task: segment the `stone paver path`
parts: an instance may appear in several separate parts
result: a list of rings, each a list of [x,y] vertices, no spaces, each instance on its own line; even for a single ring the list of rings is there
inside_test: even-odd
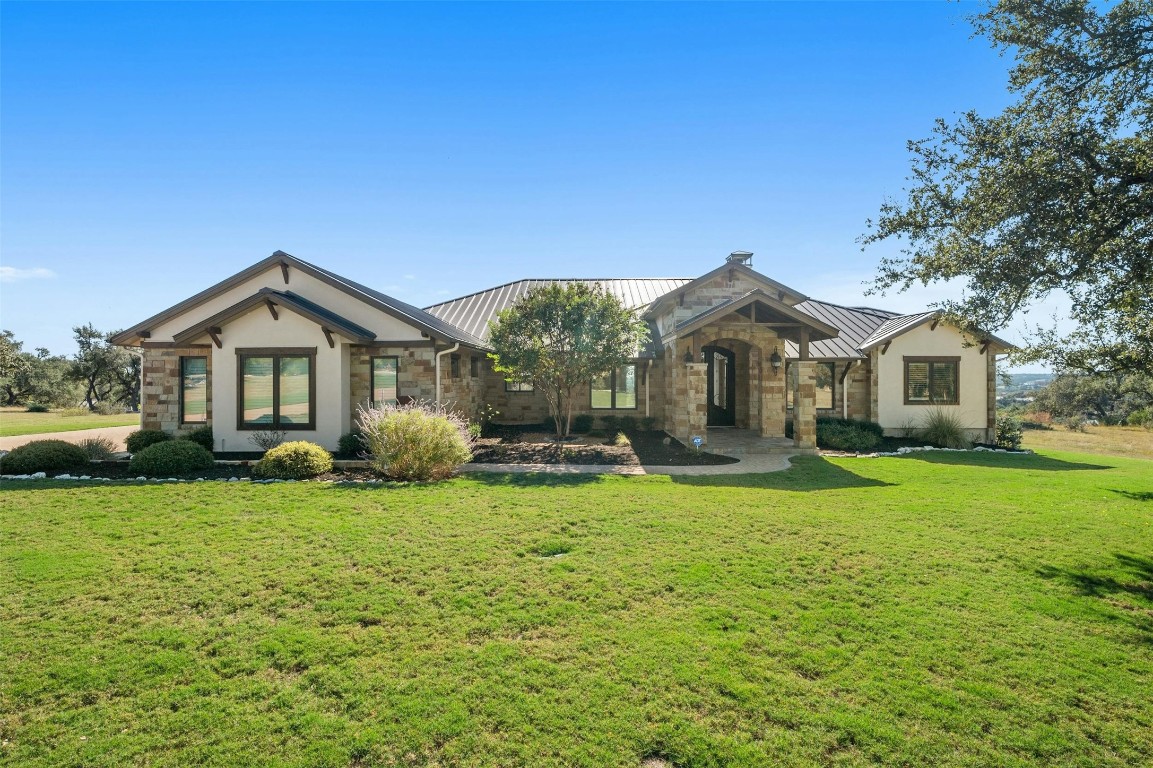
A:
[[[19,446],[35,440],[56,439],[72,443],[78,443],[83,440],[91,438],[104,437],[116,444],[116,450],[121,451],[125,450],[124,440],[132,432],[138,430],[138,426],[131,425],[118,427],[109,427],[61,432],[45,433],[5,437],[0,437],[0,450],[8,451]]]

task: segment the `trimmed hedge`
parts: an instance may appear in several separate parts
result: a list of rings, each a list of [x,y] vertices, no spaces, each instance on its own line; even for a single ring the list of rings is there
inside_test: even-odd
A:
[[[79,446],[61,440],[49,439],[29,442],[14,449],[9,453],[0,458],[0,474],[29,474],[40,472],[80,469],[88,466],[90,461],[87,452]]]
[[[200,445],[209,451],[213,451],[214,447],[214,438],[213,431],[211,426],[204,426],[192,430],[180,436],[180,439],[191,441]]]
[[[160,430],[142,430],[131,432],[126,438],[125,442],[126,448],[129,453],[135,454],[154,444],[171,440],[171,436],[167,433]]]
[[[187,440],[168,440],[150,445],[132,456],[129,466],[130,471],[142,475],[152,477],[165,477],[179,475],[211,468],[214,464],[213,454],[197,443]]]
[[[252,477],[264,479],[302,479],[314,477],[332,471],[333,459],[331,454],[321,446],[307,441],[292,441],[278,446],[269,450],[259,462],[252,466]]]
[[[877,436],[873,431],[855,426],[838,423],[817,424],[817,445],[822,448],[850,452],[870,452],[876,449],[881,442],[881,437]]]

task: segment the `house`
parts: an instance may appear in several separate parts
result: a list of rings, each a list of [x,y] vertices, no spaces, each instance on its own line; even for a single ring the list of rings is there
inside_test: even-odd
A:
[[[357,405],[413,398],[443,402],[474,418],[490,405],[505,423],[540,423],[548,414],[544,397],[529,386],[508,382],[493,370],[486,343],[489,320],[545,280],[520,280],[420,309],[278,250],[262,261],[113,337],[113,343],[138,348],[143,355],[142,426],[177,433],[211,424],[217,451],[250,451],[253,432],[275,428],[335,449],[340,436],[354,428]],[[717,267],[694,279],[651,278],[588,280],[620,298],[649,324],[651,340],[626,364],[595,379],[573,412],[648,418],[684,443],[699,435],[707,445],[710,429],[737,428],[780,440],[792,421],[795,446],[813,448],[817,415],[875,420],[894,433],[920,421],[932,405],[956,412],[975,439],[991,441],[994,429],[996,357],[1012,347],[992,335],[969,338],[931,312],[906,315],[865,307],[846,307],[813,299],[752,269],[750,252],[735,252]]]

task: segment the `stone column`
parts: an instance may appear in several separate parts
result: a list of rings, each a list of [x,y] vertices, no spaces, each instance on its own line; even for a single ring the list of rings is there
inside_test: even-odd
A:
[[[708,409],[707,396],[707,364],[701,363],[686,364],[686,397],[684,402],[687,415],[686,425],[687,429],[686,436],[679,438],[688,446],[692,446],[691,439],[695,436],[702,437],[703,445],[707,444],[707,413]]]
[[[791,375],[796,377],[793,383],[793,420],[794,446],[801,449],[812,449],[816,447],[816,407],[815,403],[816,385],[816,365],[812,360],[795,361],[791,367]]]
[[[773,371],[769,361],[772,351],[762,352],[763,361],[761,382],[760,427],[761,435],[765,437],[782,437],[785,433],[786,405],[786,388],[787,384],[783,363],[780,371]]]

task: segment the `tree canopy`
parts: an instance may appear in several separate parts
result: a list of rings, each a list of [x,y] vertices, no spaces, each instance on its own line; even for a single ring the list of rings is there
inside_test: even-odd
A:
[[[881,291],[956,278],[967,283],[964,298],[935,305],[968,331],[995,331],[1054,292],[1067,293],[1076,330],[1062,334],[1052,327],[1036,327],[1019,361],[1046,361],[1061,369],[1153,373],[1153,0],[1090,3],[1086,0],[998,0],[973,19],[977,32],[1015,60],[1007,85],[1017,99],[1000,114],[987,118],[969,110],[953,123],[939,118],[931,137],[909,142],[912,170],[906,200],[887,200],[862,241],[866,246],[892,237],[902,240],[901,256],[883,259],[873,289]]]
[[[490,341],[495,370],[505,374],[508,380],[532,385],[543,393],[555,418],[558,438],[566,436],[570,431],[573,396],[577,388],[590,383],[594,377],[626,363],[648,336],[647,327],[615,297],[587,283],[575,282],[563,285],[554,283],[534,289],[498,315],[490,325]]]

